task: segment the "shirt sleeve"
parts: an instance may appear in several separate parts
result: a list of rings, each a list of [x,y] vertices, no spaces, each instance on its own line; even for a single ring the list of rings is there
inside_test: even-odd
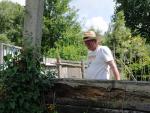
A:
[[[102,55],[104,59],[105,63],[106,62],[114,60],[111,50],[106,46],[104,47],[103,47],[102,51]]]

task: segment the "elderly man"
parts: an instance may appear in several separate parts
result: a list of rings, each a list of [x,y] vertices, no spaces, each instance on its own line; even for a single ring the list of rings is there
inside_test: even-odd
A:
[[[111,69],[116,80],[120,80],[120,75],[117,67],[112,54],[110,49],[106,46],[102,46],[98,44],[98,37],[97,37],[95,32],[93,31],[88,31],[84,33],[84,35],[83,39],[85,44],[89,51],[88,52],[88,66],[86,70],[86,74],[85,78],[88,79],[94,79],[105,80],[109,80],[110,78],[110,69]]]

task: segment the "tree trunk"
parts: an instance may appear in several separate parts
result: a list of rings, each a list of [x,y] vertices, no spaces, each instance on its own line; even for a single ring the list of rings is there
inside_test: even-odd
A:
[[[41,49],[41,45],[42,29],[42,25],[43,9],[43,4],[44,4],[43,0],[26,0],[25,13],[24,24],[23,41],[23,47],[25,50],[29,48],[33,48],[34,49],[36,53],[40,53]]]

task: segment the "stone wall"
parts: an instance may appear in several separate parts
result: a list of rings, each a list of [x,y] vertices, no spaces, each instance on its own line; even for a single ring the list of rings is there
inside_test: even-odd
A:
[[[56,106],[56,110],[60,113],[150,113],[150,82],[143,82],[123,81],[110,81],[90,80],[83,80],[63,79],[56,79],[54,83],[54,87],[47,92],[45,97],[45,102],[50,105],[51,104]]]

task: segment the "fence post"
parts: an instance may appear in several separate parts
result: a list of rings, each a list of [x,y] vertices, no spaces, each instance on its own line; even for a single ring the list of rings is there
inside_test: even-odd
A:
[[[58,74],[58,78],[61,78],[62,76],[62,69],[61,60],[58,56],[57,61],[57,66]]]
[[[3,44],[1,43],[0,43],[0,64],[3,64],[3,50],[4,52],[3,48]]]
[[[85,76],[85,67],[84,62],[85,61],[81,60],[81,66],[82,78],[86,77]]]

